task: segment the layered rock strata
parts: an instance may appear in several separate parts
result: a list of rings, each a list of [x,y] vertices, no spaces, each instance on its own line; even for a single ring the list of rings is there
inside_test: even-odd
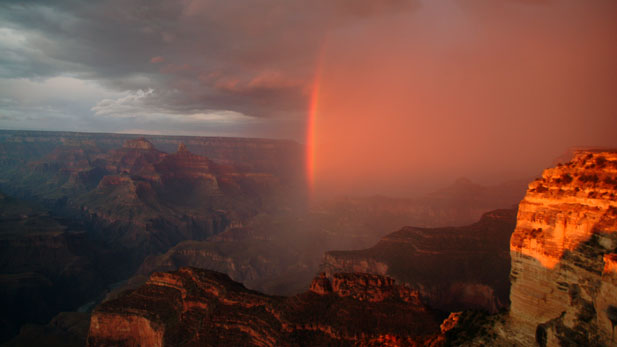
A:
[[[419,291],[424,301],[431,306],[447,311],[454,311],[464,309],[480,309],[494,313],[508,305],[509,283],[508,274],[510,270],[509,239],[516,222],[516,210],[497,210],[485,214],[479,222],[468,226],[443,228],[426,228],[406,227],[381,239],[378,244],[368,249],[351,251],[330,251],[325,254],[321,268],[328,274],[339,272],[365,272],[389,276]]]
[[[174,272],[152,274],[146,285],[98,306],[93,313],[87,342],[89,346],[118,346],[209,345],[246,346],[349,345],[435,345],[440,343],[440,320],[435,313],[425,308],[420,302],[416,292],[394,283],[391,279],[380,276],[361,274],[337,274],[330,278],[323,276],[316,278],[308,292],[291,297],[268,296],[249,290],[221,273],[193,268],[183,268]]]
[[[507,325],[514,343],[525,345],[537,343],[542,346],[575,345],[617,345],[613,330],[617,321],[617,151],[578,151],[570,162],[545,170],[542,177],[531,183],[524,200],[520,202],[516,228],[511,240],[512,269],[511,305]]]
[[[180,242],[188,240],[203,240],[226,230],[229,226],[240,225],[260,214],[266,214],[280,206],[290,209],[304,203],[303,147],[295,142],[256,139],[149,136],[145,138],[130,135],[0,130],[0,188],[13,197],[36,202],[44,211],[18,211],[8,214],[10,205],[0,200],[0,275],[3,311],[0,315],[0,344],[15,335],[24,323],[44,323],[60,311],[74,310],[81,306],[90,307],[123,280],[131,276],[146,256],[165,252]]]

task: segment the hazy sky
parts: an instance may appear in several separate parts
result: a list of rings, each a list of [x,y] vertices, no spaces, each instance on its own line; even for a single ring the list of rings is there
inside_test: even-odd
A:
[[[312,95],[315,108],[313,136],[316,178],[341,189],[371,192],[401,190],[397,182],[408,182],[410,191],[417,185],[464,175],[479,179],[523,175],[535,172],[572,145],[617,146],[617,0],[386,0],[192,0],[164,1],[140,0],[72,1],[0,0],[0,128],[92,131],[289,138],[304,142]]]

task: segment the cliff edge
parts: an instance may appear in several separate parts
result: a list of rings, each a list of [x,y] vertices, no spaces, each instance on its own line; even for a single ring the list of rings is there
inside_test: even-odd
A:
[[[526,196],[519,205],[516,228],[511,238],[510,247],[512,261],[511,278],[511,307],[506,322],[506,327],[515,343],[523,345],[557,346],[562,345],[615,345],[614,328],[617,321],[617,270],[615,262],[617,258],[617,151],[591,150],[576,151],[570,162],[545,170],[542,177],[530,183]]]

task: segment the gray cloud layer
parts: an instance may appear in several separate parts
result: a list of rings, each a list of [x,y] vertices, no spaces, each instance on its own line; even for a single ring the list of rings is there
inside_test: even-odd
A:
[[[140,108],[141,113],[193,114],[232,111],[253,117],[295,122],[292,137],[300,135],[316,57],[325,32],[332,28],[383,14],[407,11],[414,6],[407,0],[374,1],[368,0],[304,0],[196,1],[190,0],[172,1],[125,0],[87,1],[66,0],[62,1],[4,1],[0,3],[0,44],[4,53],[0,56],[0,77],[5,79],[26,78],[39,80],[61,75],[98,82],[106,88],[120,92],[129,91],[114,100],[99,101],[92,110],[95,114],[128,118],[127,112]]]

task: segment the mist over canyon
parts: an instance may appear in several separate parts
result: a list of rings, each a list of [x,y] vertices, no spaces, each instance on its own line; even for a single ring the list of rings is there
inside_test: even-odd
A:
[[[414,198],[402,198],[350,196],[309,202],[303,156],[304,148],[294,142],[256,139],[118,135],[52,132],[2,131],[0,147],[2,203],[2,256],[3,300],[8,308],[3,315],[3,340],[11,339],[22,329],[14,343],[25,344],[32,339],[83,341],[89,313],[98,302],[116,299],[124,290],[141,286],[153,271],[168,271],[190,266],[220,271],[249,287],[273,295],[291,295],[304,292],[320,269],[323,256],[328,250],[350,250],[370,247],[383,236],[405,225],[440,227],[473,223],[488,210],[513,207],[522,196],[525,187],[519,181],[483,186],[462,178],[433,193]]]
[[[610,345],[611,335],[613,227],[617,159],[613,150],[576,150],[573,157],[544,172],[541,178],[483,185],[461,178],[431,193],[411,198],[346,196],[321,200],[311,199],[302,146],[291,141],[257,139],[121,135],[56,132],[1,131],[0,166],[2,253],[1,261],[3,342],[13,346],[58,343],[64,345],[187,345],[227,343],[234,345],[427,345],[524,344],[558,345],[565,343]]]
[[[508,346],[605,346],[614,345],[615,307],[615,239],[617,172],[617,152],[613,150],[580,150],[571,160],[544,171],[543,176],[530,183],[513,222],[514,210],[499,210],[487,213],[479,222],[466,227],[429,229],[407,227],[385,237],[373,248],[360,251],[328,252],[323,267],[326,271],[313,279],[309,291],[294,296],[274,297],[250,291],[222,274],[186,267],[174,272],[153,272],[143,286],[124,292],[100,305],[93,311],[87,343],[91,346],[150,344],[158,345],[227,343],[260,346],[279,345],[420,346],[474,346],[485,345]],[[500,301],[509,283],[510,304]],[[446,315],[448,309],[466,309]],[[447,310],[438,312],[427,303]],[[397,284],[391,276],[398,278],[406,284]],[[508,234],[510,258],[506,254]],[[512,262],[510,271],[504,261]]]

